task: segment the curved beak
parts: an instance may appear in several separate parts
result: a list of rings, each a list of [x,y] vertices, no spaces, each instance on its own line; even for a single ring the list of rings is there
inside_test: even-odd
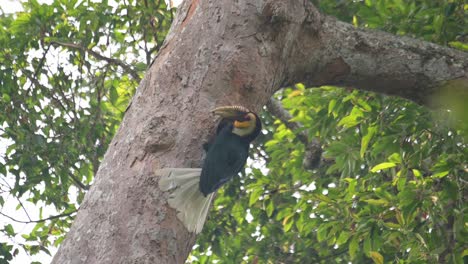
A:
[[[242,116],[251,111],[242,106],[221,106],[223,107],[214,108],[216,109],[212,110],[213,113],[220,116],[224,118],[233,118]]]

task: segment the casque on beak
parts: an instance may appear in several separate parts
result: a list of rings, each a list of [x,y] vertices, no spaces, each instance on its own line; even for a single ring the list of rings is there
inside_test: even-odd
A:
[[[250,110],[242,106],[222,106],[224,107],[219,107],[212,110],[213,113],[220,116],[224,118],[230,119],[234,119],[240,117],[241,117],[250,112]]]

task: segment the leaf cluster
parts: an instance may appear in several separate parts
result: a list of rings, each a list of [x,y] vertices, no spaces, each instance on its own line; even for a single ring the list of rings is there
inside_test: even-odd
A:
[[[237,182],[228,185],[217,199],[205,232],[199,240],[200,246],[192,253],[200,262],[218,260],[224,263],[247,263],[257,260],[261,263],[366,263],[372,260],[376,263],[429,263],[442,262],[461,263],[466,241],[464,196],[466,185],[466,159],[468,153],[462,132],[454,130],[437,115],[450,116],[450,113],[433,113],[411,102],[379,95],[330,87],[306,90],[298,84],[294,89],[286,89],[281,95],[283,104],[294,116],[292,121],[300,122],[311,138],[318,136],[325,151],[320,169],[312,171],[303,170],[302,165],[304,146],[295,135],[300,131],[289,131],[281,121],[265,118],[268,134],[263,147],[257,147],[251,158],[255,160]]]
[[[171,23],[174,10],[167,8],[165,1],[131,0],[114,1],[56,0],[47,5],[35,0],[23,2],[24,11],[14,14],[0,13],[0,113],[0,189],[2,193],[0,203],[2,207],[15,208],[23,217],[13,217],[10,211],[1,211],[2,216],[14,225],[6,225],[3,232],[9,239],[2,244],[3,260],[7,262],[13,257],[7,253],[20,249],[31,255],[41,252],[49,253],[49,249],[58,246],[62,241],[85,194],[89,188],[103,156],[120,123],[130,99],[146,69],[161,46]],[[14,230],[22,228],[18,223],[31,223],[26,232]]]

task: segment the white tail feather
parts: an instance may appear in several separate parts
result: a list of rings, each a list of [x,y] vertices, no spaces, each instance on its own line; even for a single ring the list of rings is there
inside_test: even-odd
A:
[[[199,184],[201,172],[201,168],[164,168],[156,171],[156,174],[160,176],[159,187],[162,191],[169,191],[170,193],[168,200],[168,204],[173,208],[177,210],[177,216],[182,223],[184,224],[188,231],[198,233],[202,231],[204,223],[206,219],[214,193],[209,194],[206,198],[199,190]]]

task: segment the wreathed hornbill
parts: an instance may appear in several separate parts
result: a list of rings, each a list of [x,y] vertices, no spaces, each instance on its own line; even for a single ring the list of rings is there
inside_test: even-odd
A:
[[[160,177],[159,186],[162,191],[169,191],[168,203],[173,208],[177,210],[177,216],[184,224],[189,231],[199,233],[202,229],[215,191],[241,171],[247,160],[250,143],[257,137],[261,130],[261,122],[258,116],[253,112],[242,106],[225,106],[214,109],[213,113],[222,117],[218,125],[215,138],[208,144],[205,145],[206,153],[202,169],[198,168],[170,168],[158,170],[157,173]]]

